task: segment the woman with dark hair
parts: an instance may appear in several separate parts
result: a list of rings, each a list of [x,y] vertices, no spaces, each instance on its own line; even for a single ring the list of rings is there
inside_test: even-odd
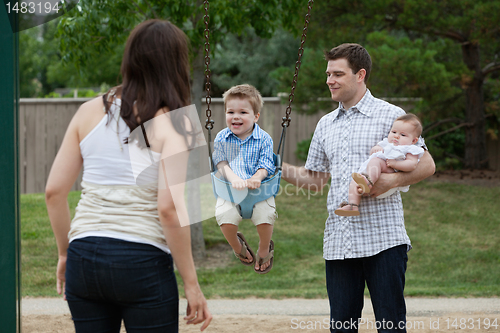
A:
[[[183,197],[183,190],[168,184],[173,178],[178,185],[185,178],[188,154],[196,141],[193,126],[182,112],[176,112],[190,104],[189,62],[187,37],[179,28],[167,21],[151,20],[139,24],[131,33],[127,41],[121,69],[123,83],[103,96],[84,103],[79,109],[70,123],[49,175],[46,188],[47,209],[58,247],[57,291],[67,299],[77,333],[119,332],[123,319],[127,332],[178,332],[179,298],[173,266],[174,262],[183,280],[188,305],[185,319],[188,324],[203,323],[201,331],[208,326],[212,317],[198,282],[191,251],[190,229],[185,222],[187,214],[186,207],[172,198]],[[131,154],[133,147],[146,152],[158,162],[155,168],[148,168],[138,185]],[[82,193],[74,218],[70,218],[67,196],[83,165]],[[146,121],[153,125],[146,128]]]

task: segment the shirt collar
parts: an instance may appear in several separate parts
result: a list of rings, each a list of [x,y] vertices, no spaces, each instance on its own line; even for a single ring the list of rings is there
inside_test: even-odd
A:
[[[262,138],[263,132],[262,130],[256,122],[254,125],[254,128],[252,132],[244,141],[252,137],[257,140]],[[236,135],[233,134],[229,128],[226,128],[227,132],[225,133],[224,134],[224,139],[226,139],[231,135],[239,139]]]
[[[355,105],[350,108],[363,114],[369,117],[371,116],[371,111],[369,107],[368,106],[373,104],[374,98],[369,89],[367,89],[364,95],[360,101]],[[332,115],[333,119],[336,119],[340,112],[344,112],[346,111],[343,106],[342,102],[339,102],[339,107],[335,110],[333,111]]]

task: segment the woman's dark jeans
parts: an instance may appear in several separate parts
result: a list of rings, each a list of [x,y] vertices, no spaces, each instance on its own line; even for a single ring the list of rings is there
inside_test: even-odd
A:
[[[326,280],[331,312],[330,325],[331,332],[356,333],[359,328],[376,330],[380,333],[391,332],[406,332],[406,309],[404,297],[405,275],[408,260],[407,251],[407,245],[399,245],[370,257],[340,260],[326,260]],[[365,282],[369,290],[376,321],[360,321],[364,300]]]
[[[66,296],[77,333],[119,333],[122,319],[128,333],[143,332],[178,332],[179,300],[177,285],[171,255],[153,246],[105,237],[87,237],[71,241],[68,251],[66,274]]]

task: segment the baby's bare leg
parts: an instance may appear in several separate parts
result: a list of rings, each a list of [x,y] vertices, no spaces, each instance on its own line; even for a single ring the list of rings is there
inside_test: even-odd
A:
[[[358,193],[358,186],[357,184],[353,179],[350,183],[349,188],[348,199],[348,203],[353,204],[359,205],[360,203],[361,198],[361,194]],[[347,205],[343,207],[339,207],[338,210],[340,210],[351,211],[349,210],[357,211],[359,210],[357,206],[355,206]]]
[[[387,167],[386,161],[382,159],[378,158],[372,158],[368,164],[366,170],[366,172],[369,176],[372,182],[375,184],[380,176],[381,173],[391,173],[395,171],[391,168]]]
[[[348,197],[349,203],[351,203],[359,205],[361,197],[361,196],[358,191],[358,187],[357,183],[353,180],[351,180],[349,187],[349,192]],[[344,206],[345,210],[350,210],[350,206]],[[353,206],[352,209],[354,210],[358,210],[357,206]]]

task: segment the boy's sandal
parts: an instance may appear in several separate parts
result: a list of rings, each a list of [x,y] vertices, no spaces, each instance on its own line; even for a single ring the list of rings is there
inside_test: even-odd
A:
[[[336,209],[334,212],[336,215],[343,216],[358,216],[360,215],[359,211],[357,211],[353,210],[353,206],[360,207],[356,204],[352,203],[348,203],[344,201],[340,204],[340,208],[349,205],[351,209],[349,210]]]
[[[237,253],[233,250],[235,256],[239,259],[242,264],[248,266],[252,266],[255,262],[256,258],[253,252],[249,246],[245,238],[241,232],[237,232],[237,236],[239,241],[242,246],[241,250],[239,254]],[[250,262],[246,262],[241,259],[250,259],[246,257],[247,251],[248,249],[248,251],[252,257],[252,261]]]
[[[352,175],[351,175],[353,179],[361,189],[362,189],[363,193],[370,193],[370,188],[374,185],[367,173],[352,173]],[[368,180],[368,185],[367,183]]]
[[[271,239],[269,247],[269,253],[266,257],[262,258],[261,259],[259,255],[257,250],[256,257],[256,261],[259,265],[259,269],[253,269],[259,274],[265,274],[269,272],[272,268],[273,267],[274,255],[274,243]],[[266,263],[270,262],[268,267],[265,270],[261,271],[260,268],[262,264]]]

